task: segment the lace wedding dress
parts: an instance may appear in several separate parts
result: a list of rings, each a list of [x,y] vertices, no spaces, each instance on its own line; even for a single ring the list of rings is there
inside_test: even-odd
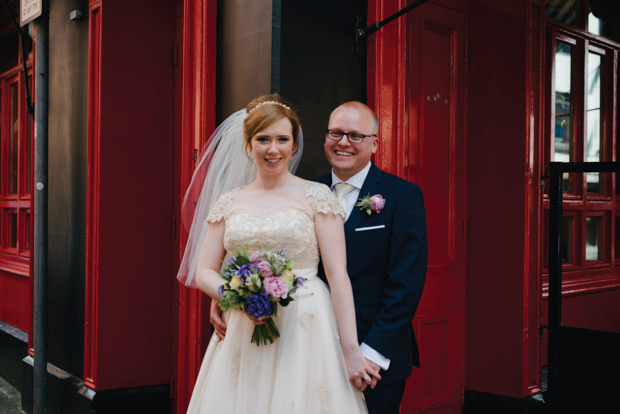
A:
[[[254,413],[263,414],[295,413],[299,414],[330,413],[367,413],[363,393],[349,383],[328,287],[317,275],[319,252],[314,226],[314,215],[319,213],[344,215],[340,206],[326,185],[305,181],[305,207],[287,206],[266,215],[258,215],[243,209],[244,203],[234,202],[239,189],[222,195],[206,220],[211,223],[225,221],[224,244],[227,252],[234,254],[239,248],[246,247],[250,251],[269,247],[275,251],[285,247],[288,259],[293,261],[295,275],[307,277],[307,281],[294,295],[295,299],[286,307],[281,307],[275,320],[281,336],[271,344],[257,346],[250,342],[254,326],[247,316],[239,310],[224,312],[224,319],[228,325],[225,339],[221,342],[214,334],[206,351],[187,413]]]

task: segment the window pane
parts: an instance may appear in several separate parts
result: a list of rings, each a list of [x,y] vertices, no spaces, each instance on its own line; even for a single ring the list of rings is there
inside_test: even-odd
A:
[[[602,34],[601,25],[601,20],[598,18],[590,11],[588,15],[588,30],[589,32],[597,35],[601,35]]]
[[[0,74],[18,65],[19,63],[19,38],[17,32],[13,30],[13,32],[5,36],[0,39]]]
[[[572,263],[572,240],[573,218],[571,217],[562,217],[562,233],[560,243],[560,254],[562,263]]]
[[[8,214],[9,234],[9,247],[13,248],[17,248],[17,214],[15,213],[10,213]]]
[[[571,125],[572,101],[572,78],[571,74],[572,58],[572,47],[559,41],[556,46],[555,63],[555,72],[554,76],[555,84],[555,130],[554,151],[552,161],[563,162],[568,162],[572,161],[572,130]],[[572,188],[570,174],[565,174],[563,178],[563,191],[570,192]]]
[[[602,260],[602,252],[601,248],[602,240],[602,217],[586,217],[586,261],[597,261]]]
[[[26,213],[28,214],[25,214],[25,224],[24,245],[24,250],[29,251],[30,249],[30,227],[31,229],[30,222],[30,214]]]
[[[546,15],[551,18],[574,26],[578,26],[579,10],[579,0],[546,0]]]
[[[10,112],[9,119],[9,154],[9,194],[17,194],[17,160],[18,156],[17,152],[18,146],[18,121],[19,123],[18,114],[19,103],[18,84],[14,83],[10,85],[9,95],[9,108]]]
[[[613,40],[617,42],[620,41],[620,20],[617,18],[620,12],[619,2],[616,0],[601,0],[597,1],[589,0],[588,21],[588,32]]]
[[[620,216],[616,216],[615,219],[615,246],[614,250],[615,258],[618,259],[620,258]]]
[[[587,130],[586,143],[586,161],[591,162],[602,161],[601,152],[601,131],[602,127],[601,122],[601,79],[602,73],[601,69],[602,59],[600,55],[588,53],[587,69],[588,73],[587,95],[587,111],[586,126]],[[587,173],[587,187],[588,193],[601,193],[600,177],[598,173]]]
[[[26,178],[25,186],[24,190],[25,194],[31,194],[32,186],[32,137],[33,121],[31,116],[29,115],[24,106],[24,115],[27,119],[26,126],[24,133],[24,138],[25,142],[24,148],[26,149],[25,160],[25,171],[22,176]],[[29,86],[33,91],[32,84],[32,77],[30,75],[28,78],[29,82]]]

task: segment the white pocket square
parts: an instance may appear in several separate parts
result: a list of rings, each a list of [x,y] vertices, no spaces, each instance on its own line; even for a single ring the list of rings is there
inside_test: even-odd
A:
[[[378,229],[385,228],[385,225],[377,225],[379,226],[375,226],[356,228],[355,230],[356,232],[363,231],[375,230]]]

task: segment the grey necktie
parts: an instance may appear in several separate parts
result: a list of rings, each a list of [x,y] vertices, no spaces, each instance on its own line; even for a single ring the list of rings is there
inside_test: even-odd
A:
[[[341,182],[336,184],[335,183],[336,196],[344,211],[347,213],[347,209],[345,197],[352,191],[356,189],[354,186],[347,183]]]

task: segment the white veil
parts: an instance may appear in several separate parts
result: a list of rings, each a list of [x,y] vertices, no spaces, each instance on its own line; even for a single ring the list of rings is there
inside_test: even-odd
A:
[[[220,196],[236,188],[250,183],[256,178],[256,165],[248,156],[245,150],[246,146],[243,130],[243,122],[247,115],[245,108],[234,113],[219,125],[205,144],[200,161],[197,165],[183,201],[182,210],[182,221],[186,231],[189,226],[189,234],[185,251],[177,276],[179,281],[189,287],[196,287],[195,273],[203,242],[208,226],[206,220],[211,209]],[[303,148],[303,135],[300,125],[297,151],[293,156],[288,166],[289,170],[294,173],[299,165]]]

